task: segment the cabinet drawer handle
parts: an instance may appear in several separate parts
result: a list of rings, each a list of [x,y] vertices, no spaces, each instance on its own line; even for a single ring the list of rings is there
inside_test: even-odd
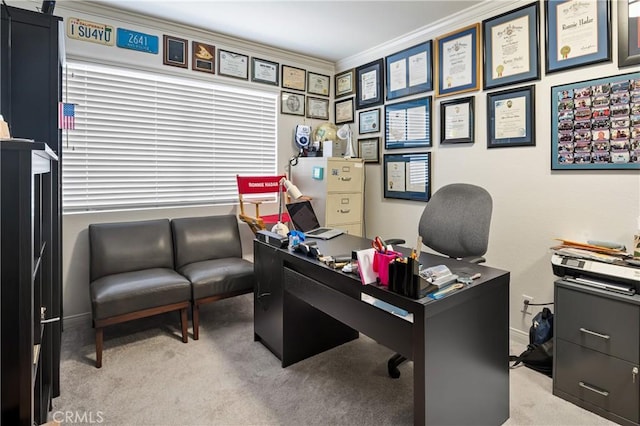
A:
[[[581,381],[579,382],[579,386],[586,389],[606,397],[609,396],[609,392],[607,391],[600,390],[590,386]]]
[[[584,333],[585,333],[608,340],[610,337],[609,335],[601,334],[581,327],[579,330]]]
[[[339,212],[341,213],[345,213],[345,214],[350,212],[350,209],[340,209]]]
[[[53,317],[55,318],[43,319],[39,322],[42,324],[44,324],[51,323],[60,321],[60,317]]]
[[[350,177],[343,177],[345,176],[339,178],[341,179],[339,180],[344,181],[351,181],[352,178]]]

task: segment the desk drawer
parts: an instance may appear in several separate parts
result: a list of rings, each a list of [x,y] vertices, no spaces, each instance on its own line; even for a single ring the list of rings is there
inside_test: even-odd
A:
[[[331,194],[327,195],[326,214],[326,223],[337,224],[342,224],[360,222],[362,218],[362,196],[359,192],[354,194]]]
[[[554,379],[556,388],[584,401],[637,423],[639,419],[638,402],[640,396],[638,383],[640,378],[636,376],[634,384],[633,370],[636,365],[566,341],[556,338],[555,342],[556,348],[556,363],[554,371]]]
[[[637,331],[640,323],[640,307],[634,304],[561,287],[556,287],[556,293],[555,320],[557,337],[609,355],[637,363],[639,359],[640,337]]]

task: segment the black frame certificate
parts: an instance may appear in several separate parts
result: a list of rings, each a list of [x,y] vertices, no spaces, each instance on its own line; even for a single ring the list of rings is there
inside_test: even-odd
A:
[[[330,82],[331,78],[327,75],[320,74],[308,71],[307,74],[307,92],[311,94],[316,94],[324,96],[329,96],[330,92]]]
[[[379,163],[379,155],[380,137],[372,137],[368,138],[358,139],[358,156],[363,159],[365,163]]]
[[[377,60],[356,68],[356,79],[357,83],[356,90],[356,102],[355,107],[357,110],[369,107],[380,105],[384,102],[383,93],[384,67],[384,59]]]
[[[251,81],[266,84],[278,86],[279,84],[279,63],[253,57],[252,60],[252,68]]]
[[[219,75],[241,79],[248,80],[248,74],[249,56],[224,50],[218,49],[219,58],[218,73]]]
[[[380,108],[376,108],[376,109],[364,111],[359,112],[358,120],[359,126],[359,134],[374,133],[380,131]]]
[[[440,103],[441,112],[440,116],[441,120],[441,129],[440,140],[442,144],[453,143],[474,143],[474,108],[475,96],[443,102]]]
[[[535,146],[535,85],[497,92],[487,94],[488,127],[487,144],[488,148],[523,146]]]
[[[418,153],[384,154],[383,160],[384,178],[384,197],[402,199],[421,201],[429,201],[431,194],[431,173],[432,165],[430,152]]]

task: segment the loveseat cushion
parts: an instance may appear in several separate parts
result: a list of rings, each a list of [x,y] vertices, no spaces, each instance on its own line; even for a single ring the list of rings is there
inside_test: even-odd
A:
[[[191,296],[190,283],[186,278],[171,269],[161,268],[154,268],[145,270],[129,272],[105,276],[90,283],[93,319],[101,319],[151,308],[182,302],[189,301]]]
[[[192,284],[192,295],[194,300],[200,299],[206,297],[215,296],[238,291],[245,291],[249,292],[253,289],[255,281],[253,264],[245,259],[231,258],[208,260],[189,264],[179,269],[178,272],[187,277]]]
[[[162,268],[173,269],[173,244],[170,223],[168,219],[126,222],[93,224],[89,225],[90,259],[90,270],[91,282],[109,275],[155,268]]]
[[[176,270],[194,262],[235,257],[242,258],[242,248],[236,215],[220,215],[215,216],[180,218],[171,220],[173,236],[175,263]]]

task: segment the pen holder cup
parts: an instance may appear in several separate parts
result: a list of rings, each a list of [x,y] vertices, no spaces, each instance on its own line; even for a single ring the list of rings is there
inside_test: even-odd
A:
[[[389,283],[389,265],[395,258],[403,256],[400,252],[388,251],[383,253],[376,251],[374,255],[372,267],[374,272],[378,274],[379,281],[383,286],[387,286]]]
[[[389,263],[388,267],[389,275],[389,290],[402,295],[416,299],[421,297],[421,279],[419,275],[419,262],[415,259],[408,258],[406,262],[402,261],[396,261]]]

